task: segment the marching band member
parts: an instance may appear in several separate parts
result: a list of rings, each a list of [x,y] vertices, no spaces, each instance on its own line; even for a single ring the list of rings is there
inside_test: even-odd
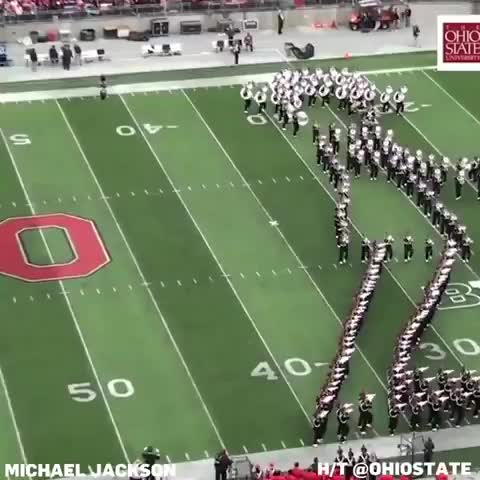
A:
[[[267,87],[263,87],[261,90],[257,91],[254,97],[255,102],[258,104],[258,112],[259,114],[263,113],[266,109],[267,101],[267,96],[266,91],[267,93]]]
[[[405,100],[405,96],[408,90],[407,87],[402,87],[402,88],[394,93],[393,98],[394,101],[396,106],[396,114],[399,115],[404,112],[405,105],[404,104]]]
[[[373,107],[374,105],[375,100],[376,96],[376,86],[373,84],[371,84],[370,87],[365,90],[363,95],[366,107],[369,108]]]
[[[338,424],[337,433],[338,439],[340,443],[344,443],[349,433],[350,429],[349,425],[350,413],[348,409],[344,405],[337,410],[337,418]],[[337,463],[344,463],[342,461]]]
[[[292,116],[293,132],[293,137],[296,137],[299,130],[300,125],[299,124],[298,115],[295,111]]]
[[[318,93],[321,98],[322,102],[321,105],[323,108],[330,103],[330,87],[325,83],[323,83],[320,87]]]
[[[404,261],[405,263],[410,261],[413,256],[414,251],[413,244],[413,239],[414,238],[409,235],[407,235],[404,239]]]
[[[467,235],[463,241],[463,242],[461,246],[461,256],[462,260],[466,263],[470,263],[469,262],[471,258],[471,246],[473,242],[473,240]]]
[[[361,247],[361,262],[364,263],[370,259],[370,252],[371,254],[370,246],[371,242],[370,241],[367,237],[362,238]]]
[[[338,245],[339,253],[339,257],[338,261],[340,265],[341,265],[345,264],[348,260],[349,246],[349,237],[346,233],[340,237]]]
[[[388,112],[390,108],[390,104],[392,93],[393,95],[393,90],[391,86],[387,86],[387,87],[380,97],[380,101],[382,106],[382,112]]]
[[[339,102],[338,105],[337,109],[340,110],[345,110],[347,107],[348,91],[345,85],[340,85],[342,86],[337,87],[335,91],[335,94]]]
[[[429,238],[427,238],[425,242],[425,262],[429,262],[431,259],[433,255],[433,248],[434,242]]]
[[[314,122],[312,126],[312,136],[313,144],[316,144],[319,140],[319,136],[320,132],[319,127],[317,122]]]
[[[244,101],[244,113],[248,113],[250,108],[253,96],[253,84],[251,83],[246,84],[241,90],[240,94],[242,98]]]
[[[460,170],[455,178],[455,184],[456,200],[458,200],[462,198],[462,194],[463,186],[465,182],[465,174],[464,170]]]
[[[394,240],[393,236],[389,235],[385,235],[384,243],[386,247],[386,255],[385,262],[387,263],[391,260],[393,259],[393,246]]]

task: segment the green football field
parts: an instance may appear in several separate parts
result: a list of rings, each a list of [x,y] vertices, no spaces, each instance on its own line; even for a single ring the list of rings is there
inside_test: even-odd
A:
[[[0,463],[100,463],[133,461],[144,446],[153,443],[172,462],[209,458],[222,446],[238,454],[310,445],[313,402],[336,350],[341,327],[365,268],[360,262],[360,234],[379,240],[387,231],[397,239],[395,259],[382,276],[351,365],[351,375],[342,390],[341,399],[355,401],[362,389],[375,394],[373,435],[386,435],[386,373],[397,337],[434,272],[436,262],[423,262],[423,241],[430,236],[436,243],[437,261],[443,241],[416,206],[382,177],[374,184],[364,177],[352,183],[352,217],[355,225],[349,265],[338,266],[333,224],[335,193],[315,163],[310,124],[295,138],[269,117],[245,116],[238,86],[210,87],[111,96],[105,102],[93,96],[0,104],[0,255],[0,315],[3,323],[0,344]],[[381,125],[394,129],[396,142],[429,153],[471,157],[480,151],[480,74],[440,73],[430,69],[393,71],[370,75],[379,88],[409,86],[406,117],[383,115]],[[480,255],[474,255],[469,266],[458,260],[446,298],[417,355],[417,364],[429,366],[432,376],[438,367],[480,369]],[[477,249],[480,242],[479,200],[472,185],[465,185],[463,199],[455,201],[452,172],[442,194],[443,201],[467,226]],[[364,71],[429,66],[421,57],[404,55],[356,60],[354,66]],[[312,108],[307,114],[325,130],[332,120],[342,127],[351,121],[333,109]],[[402,263],[402,237],[409,232],[416,239],[416,256],[411,264]],[[336,423],[332,415],[327,441],[335,441]],[[344,62],[321,62],[324,67]]]

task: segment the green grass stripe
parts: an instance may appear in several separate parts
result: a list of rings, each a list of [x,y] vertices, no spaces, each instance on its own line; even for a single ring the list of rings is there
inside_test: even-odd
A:
[[[33,104],[29,110],[13,108],[9,113],[11,131],[21,127],[30,135],[32,143],[28,150],[17,146],[17,160],[35,205],[39,205],[39,211],[49,211],[53,208],[95,220],[112,259],[110,264],[89,278],[66,282],[71,302],[77,315],[122,436],[131,457],[135,459],[147,440],[156,445],[173,460],[185,460],[186,451],[192,458],[202,458],[205,450],[212,451],[218,447],[218,442],[192,386],[144,286],[122,238],[91,174],[55,102]],[[125,379],[133,384],[134,394],[127,398],[116,398],[107,387],[113,379]],[[194,433],[188,437],[177,425],[187,422]],[[97,445],[99,452],[105,451],[99,438]],[[48,124],[41,122],[41,118],[49,118]],[[92,141],[101,142],[100,135]],[[77,382],[88,381],[78,377]],[[64,369],[70,368],[66,361]]]
[[[82,463],[102,461],[118,461],[122,458],[112,427],[100,398],[87,404],[72,401],[68,395],[67,385],[81,381],[93,381],[92,374],[68,310],[64,301],[47,300],[45,294],[48,287],[42,284],[28,284],[2,275],[0,279],[0,289],[3,293],[0,303],[0,313],[3,320],[0,344],[0,359],[27,457],[30,462],[39,463],[74,462]],[[2,190],[2,198],[21,197],[20,187],[4,144],[0,142],[1,158],[0,171],[5,184]],[[95,437],[105,446],[101,453],[91,441],[93,424],[95,428]],[[2,209],[2,218],[13,216],[6,204]],[[16,214],[29,215],[29,209],[24,205]],[[5,126],[5,117],[2,110],[0,125]],[[54,285],[56,296],[61,298],[58,285]],[[38,240],[33,249],[44,248]],[[20,301],[20,296],[24,297],[26,301]],[[40,299],[32,301],[30,297]],[[13,297],[18,298],[14,304]],[[68,368],[65,367],[68,358]]]
[[[199,69],[189,69],[114,75],[108,76],[109,85],[159,81],[170,81],[201,78],[235,76],[248,74],[276,72],[285,67],[285,62],[251,65],[239,65],[234,68],[230,65],[222,67]],[[297,61],[291,62],[299,68],[306,66],[312,68],[329,68],[333,63],[339,68],[347,67],[351,70],[373,70],[393,68],[402,68],[406,66],[415,67],[427,66],[436,64],[436,52],[419,52],[417,53],[405,53],[393,55],[389,54],[369,57],[359,57],[347,59],[340,58],[323,60]],[[36,90],[49,90],[67,88],[74,88],[94,86],[98,87],[98,77],[89,77],[69,78],[68,80],[56,79],[5,83],[0,83],[3,92],[16,92]]]
[[[67,232],[61,228],[49,227],[50,228],[35,229],[27,230],[21,233],[20,237],[24,250],[29,262],[38,265],[48,265],[69,263],[75,260],[75,254],[70,243]],[[41,243],[39,238],[43,235],[53,254],[53,259],[44,253],[40,258],[37,258],[35,252],[31,253],[29,247],[30,243]]]
[[[111,203],[144,272],[153,293],[165,316],[227,446],[233,451],[241,452],[243,444],[250,450],[258,450],[260,442],[271,445],[278,441],[282,432],[303,428],[307,420],[300,415],[290,415],[294,400],[278,402],[278,398],[291,398],[285,383],[254,384],[248,374],[254,366],[264,360],[267,353],[200,236],[175,195],[161,194],[160,190],[169,194],[172,190],[140,134],[121,137],[116,132],[117,125],[132,125],[132,120],[119,98],[113,97],[103,103],[95,100],[67,102],[63,104],[98,178],[108,192],[123,192],[120,197],[113,195]],[[242,416],[237,415],[235,406],[242,407]],[[192,272],[197,272],[197,283],[193,283]],[[256,385],[256,395],[247,395]],[[116,175],[111,174],[112,163],[115,167]],[[90,118],[97,118],[97,123],[92,125]],[[137,198],[132,202],[130,191]],[[144,195],[145,189],[152,194]]]

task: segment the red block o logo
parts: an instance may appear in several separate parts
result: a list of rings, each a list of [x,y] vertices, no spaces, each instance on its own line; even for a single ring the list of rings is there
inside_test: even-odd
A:
[[[8,218],[0,223],[0,274],[30,282],[51,281],[80,278],[89,276],[110,262],[110,257],[93,221],[83,218],[66,214],[50,214],[27,217],[20,217]],[[39,230],[47,228],[56,228],[63,229],[68,239],[75,258],[71,262],[48,265],[38,265],[30,262],[25,251],[19,235],[26,230]]]

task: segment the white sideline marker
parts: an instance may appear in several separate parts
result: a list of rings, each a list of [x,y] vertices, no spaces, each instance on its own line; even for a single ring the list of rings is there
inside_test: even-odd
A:
[[[282,447],[285,449],[287,448],[283,440],[281,442]]]
[[[245,445],[242,446],[242,447],[245,453],[248,453],[248,451]]]
[[[262,442],[261,446],[263,450],[263,451],[267,451],[266,445],[263,443]]]
[[[304,446],[305,446],[305,444],[302,438],[299,439],[301,445]]]

